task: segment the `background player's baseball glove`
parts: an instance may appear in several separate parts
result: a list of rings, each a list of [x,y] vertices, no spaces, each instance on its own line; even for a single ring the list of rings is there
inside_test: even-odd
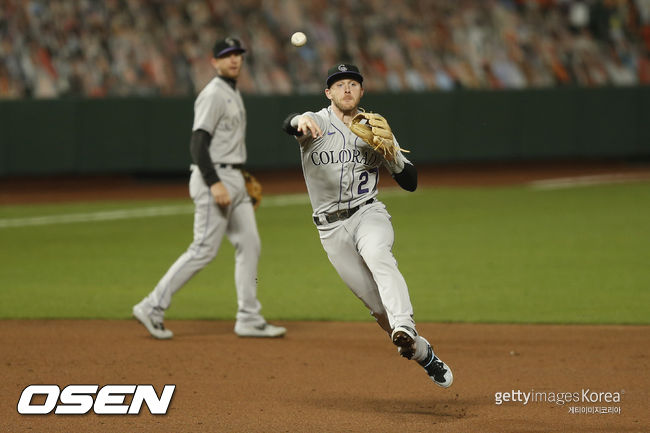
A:
[[[377,113],[363,112],[358,112],[352,119],[348,126],[351,131],[362,139],[367,143],[376,151],[380,153],[388,161],[394,161],[398,151],[409,152],[400,148],[394,144],[392,131],[385,118],[381,115]]]
[[[248,194],[251,198],[251,200],[255,210],[259,207],[262,199],[262,187],[260,183],[252,174],[245,170],[241,170],[245,180],[245,184]]]

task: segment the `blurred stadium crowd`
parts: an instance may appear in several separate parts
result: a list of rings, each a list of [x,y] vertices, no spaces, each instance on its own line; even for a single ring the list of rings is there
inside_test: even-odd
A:
[[[365,76],[364,87],[373,91],[426,91],[431,90],[529,88],[563,86],[623,86],[650,83],[650,0],[232,0],[0,0],[0,98],[102,97],[109,96],[182,96],[196,94],[215,74],[207,60],[216,37],[235,34],[250,49],[239,85],[242,92],[260,94],[321,93],[326,69],[342,59],[357,62]],[[303,30],[309,37],[308,45],[298,49],[289,45],[289,37],[295,30]]]

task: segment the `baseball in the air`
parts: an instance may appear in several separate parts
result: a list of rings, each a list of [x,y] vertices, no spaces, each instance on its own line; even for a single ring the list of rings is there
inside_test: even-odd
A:
[[[295,32],[291,37],[291,42],[294,46],[298,47],[302,46],[306,43],[307,39],[306,35],[302,32],[298,31],[300,32]]]

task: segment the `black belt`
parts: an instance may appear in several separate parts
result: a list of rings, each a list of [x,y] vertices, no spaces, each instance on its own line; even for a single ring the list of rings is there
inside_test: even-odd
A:
[[[324,215],[325,219],[328,223],[332,223],[340,220],[344,220],[350,217],[360,209],[360,207],[373,203],[375,201],[374,198],[368,200],[364,203],[353,208],[340,210],[335,212]],[[320,221],[319,216],[314,216],[313,219],[316,225],[320,225],[325,224]]]
[[[216,166],[220,168],[237,169],[241,169],[245,166],[242,164],[231,164],[217,163]]]

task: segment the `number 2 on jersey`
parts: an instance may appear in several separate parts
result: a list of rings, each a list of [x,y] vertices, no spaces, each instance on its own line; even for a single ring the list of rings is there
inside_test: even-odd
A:
[[[370,173],[373,173],[375,176],[373,191],[376,190],[378,181],[378,168],[373,168],[373,169],[366,171],[361,172],[359,176],[359,180],[360,182],[358,186],[358,194],[364,194],[369,192],[369,190],[366,186],[369,180]]]

